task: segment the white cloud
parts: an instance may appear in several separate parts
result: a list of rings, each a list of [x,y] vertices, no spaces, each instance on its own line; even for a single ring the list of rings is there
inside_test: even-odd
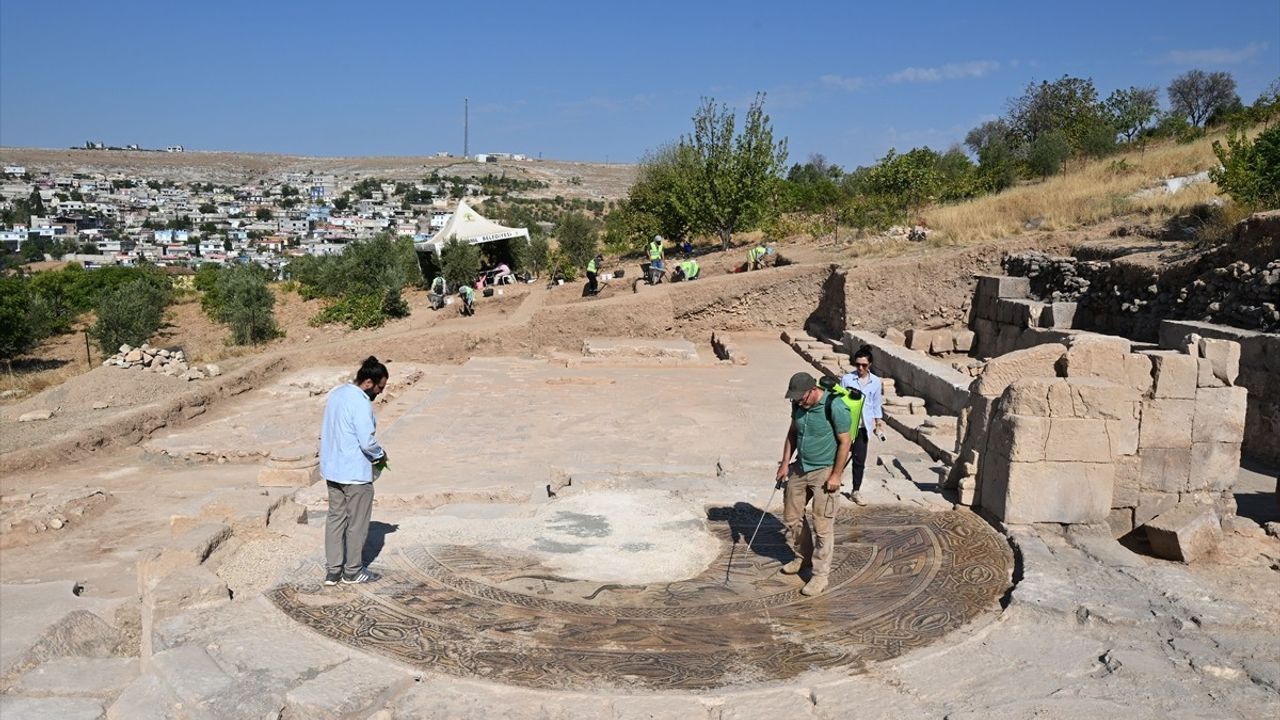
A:
[[[937,67],[921,68],[909,67],[889,75],[886,79],[889,83],[910,82],[937,82],[945,80],[950,80],[981,77],[1000,69],[1000,63],[995,61],[982,60],[959,63],[950,63]]]
[[[1252,59],[1262,54],[1268,47],[1267,43],[1252,42],[1240,49],[1219,48],[1184,50],[1176,50],[1170,51],[1159,57],[1157,61],[1162,64],[1190,66],[1202,65],[1215,66],[1239,64]]]
[[[855,91],[861,89],[865,83],[864,79],[860,77],[851,77],[831,74],[821,76],[820,81],[825,85],[849,91]]]

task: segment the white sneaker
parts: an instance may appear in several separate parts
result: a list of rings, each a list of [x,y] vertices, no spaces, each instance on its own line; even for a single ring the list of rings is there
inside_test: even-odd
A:
[[[851,495],[851,501],[860,506],[866,506],[868,503],[861,491],[854,491]]]

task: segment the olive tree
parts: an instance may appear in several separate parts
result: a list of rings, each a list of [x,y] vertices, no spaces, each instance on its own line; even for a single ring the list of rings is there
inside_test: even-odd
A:
[[[1236,82],[1229,73],[1220,71],[1209,73],[1196,69],[1183,74],[1173,79],[1168,86],[1167,93],[1173,112],[1186,116],[1193,125],[1200,126],[1218,109],[1239,101],[1236,91]]]

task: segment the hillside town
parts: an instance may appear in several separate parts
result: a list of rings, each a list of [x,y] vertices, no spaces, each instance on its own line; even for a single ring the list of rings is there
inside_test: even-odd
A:
[[[78,262],[87,268],[144,263],[177,268],[214,264],[255,263],[277,273],[294,257],[338,254],[350,242],[386,232],[424,242],[446,225],[459,198],[483,198],[496,190],[479,178],[443,177],[434,173],[416,182],[388,182],[369,177],[290,172],[263,181],[233,186],[204,182],[183,183],[111,172],[56,174],[8,164],[0,169],[0,249],[27,261],[57,258]],[[498,154],[477,155],[477,162],[494,162]],[[523,161],[525,156],[510,155],[504,159]]]

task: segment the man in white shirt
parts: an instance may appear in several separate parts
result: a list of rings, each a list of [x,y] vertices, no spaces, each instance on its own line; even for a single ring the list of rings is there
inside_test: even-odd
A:
[[[870,431],[882,437],[883,409],[883,391],[881,378],[871,373],[872,355],[871,348],[864,345],[856,351],[853,357],[854,371],[841,378],[841,385],[846,388],[859,390],[865,398],[860,416],[857,421],[851,449],[852,481],[852,500],[859,505],[867,504],[860,491],[865,469]]]
[[[364,567],[362,557],[368,531],[373,499],[374,468],[386,469],[386,454],[375,438],[376,424],[371,403],[385,388],[389,374],[386,366],[370,355],[359,369],[354,383],[347,383],[332,389],[327,397],[320,437],[320,474],[327,484],[329,505],[325,537],[326,565],[325,585],[367,583],[379,578]]]

